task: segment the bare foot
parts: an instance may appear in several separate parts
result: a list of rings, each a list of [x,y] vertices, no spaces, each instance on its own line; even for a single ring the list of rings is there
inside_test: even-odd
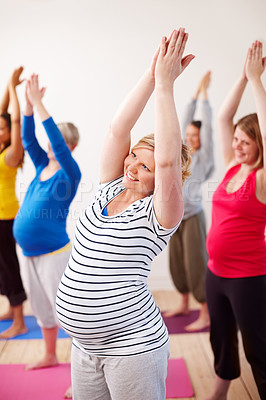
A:
[[[201,330],[209,327],[210,326],[210,322],[209,319],[198,318],[197,320],[192,323],[188,325],[184,328],[187,331],[191,331],[189,332]]]
[[[210,326],[210,322],[208,308],[206,303],[202,303],[199,316],[197,320],[190,324],[185,327],[184,329],[191,332],[201,330],[209,327]]]
[[[56,366],[58,363],[56,356],[45,356],[43,359],[37,362],[26,365],[25,369],[28,370],[30,370],[44,368]]]
[[[3,339],[9,339],[15,337],[19,335],[24,334],[27,332],[27,328],[24,324],[22,325],[12,324],[11,327],[4,331],[0,333],[0,338]]]
[[[177,309],[173,310],[171,310],[167,311],[163,313],[164,317],[171,317],[181,315],[188,315],[189,313],[189,309],[186,307],[182,307],[182,306]]]
[[[69,399],[73,398],[72,397],[72,386],[70,386],[66,391],[64,397],[64,398]]]
[[[216,375],[214,387],[212,394],[208,397],[203,400],[227,400],[227,396],[231,381],[229,380],[224,380]]]
[[[181,303],[177,309],[164,312],[164,317],[171,317],[179,315],[185,315],[189,314],[189,293],[184,293],[186,294],[181,294]]]

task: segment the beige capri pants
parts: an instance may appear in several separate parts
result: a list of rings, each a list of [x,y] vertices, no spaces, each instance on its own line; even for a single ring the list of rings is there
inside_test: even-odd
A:
[[[183,294],[191,292],[196,300],[201,303],[206,302],[205,289],[205,276],[207,267],[208,257],[206,247],[206,231],[205,216],[203,210],[200,213],[182,221],[179,227],[170,240],[169,247],[169,253],[170,271],[174,285],[179,292]]]
[[[55,306],[57,290],[62,276],[64,272],[68,262],[71,250],[66,250],[68,251],[56,254],[51,253],[32,257],[23,257],[24,276],[26,289],[28,293],[29,300],[31,305],[32,311],[36,318],[39,325],[45,328],[52,328],[60,324],[56,316]]]

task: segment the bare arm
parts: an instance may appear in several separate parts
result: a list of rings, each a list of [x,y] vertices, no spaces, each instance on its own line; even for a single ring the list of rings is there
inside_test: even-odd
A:
[[[226,167],[233,161],[234,157],[234,153],[232,149],[232,144],[234,129],[234,124],[233,119],[236,113],[240,103],[243,94],[247,84],[247,79],[245,71],[245,64],[241,75],[234,85],[229,93],[225,99],[220,109],[218,116],[218,127],[222,152]]]
[[[16,167],[22,162],[24,149],[23,148],[21,136],[20,111],[20,109],[16,91],[17,86],[23,82],[20,78],[23,71],[23,67],[18,67],[20,68],[14,70],[9,81],[8,86],[8,97],[6,96],[9,100],[9,105],[11,116],[11,135],[10,146],[8,146],[5,157],[5,162],[11,167]]]
[[[0,107],[0,114],[7,113],[9,104],[9,85],[7,85],[2,98],[1,100]]]
[[[260,129],[262,137],[263,148],[264,166],[264,170],[266,174],[266,93],[265,89],[261,80],[261,76],[265,69],[266,63],[266,57],[262,58],[262,42],[255,41],[249,50],[247,59],[246,68],[246,74],[249,82],[250,82],[256,106]]]
[[[101,160],[101,184],[110,181],[123,174],[124,164],[125,157],[129,154],[131,142],[131,131],[142,113],[150,97],[154,90],[155,81],[154,78],[154,72],[158,54],[158,49],[153,58],[151,66],[144,74],[136,85],[121,104],[111,122],[109,130],[105,139]]]
[[[208,100],[208,90],[210,85],[211,77],[211,71],[207,71],[202,78],[200,82],[199,87],[198,89],[200,94],[201,94],[202,100]]]
[[[207,71],[203,76],[200,81],[197,88],[195,93],[193,97],[194,100],[197,100],[200,94],[201,94],[203,100],[207,100],[208,98],[207,91],[209,87],[210,83],[211,76],[211,72],[209,71]]]
[[[154,202],[155,212],[158,220],[163,227],[168,228],[174,227],[180,220],[183,214],[182,179],[181,156],[182,144],[180,128],[174,100],[174,83],[177,78],[189,64],[194,57],[192,54],[182,58],[188,36],[182,28],[178,31],[174,31],[168,46],[166,46],[166,38],[162,39],[160,51],[155,70],[155,172],[155,179]]]

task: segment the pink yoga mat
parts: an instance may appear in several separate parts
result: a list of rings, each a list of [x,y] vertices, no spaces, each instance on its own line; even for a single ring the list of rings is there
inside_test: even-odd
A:
[[[166,384],[166,398],[176,398],[193,397],[194,393],[193,390],[188,373],[185,362],[183,358],[176,359],[168,359],[168,366]]]
[[[55,367],[29,371],[25,371],[23,364],[0,364],[0,370],[1,383],[0,386],[0,399],[7,400],[63,400],[65,391],[70,385],[70,364],[61,364]],[[184,359],[180,358],[178,359],[170,359],[168,362],[168,374],[166,382],[167,394],[166,398],[193,397],[193,390],[189,378]]]
[[[71,380],[70,375],[70,364],[61,364],[55,367],[39,369],[40,370],[25,371],[25,365],[19,364],[8,364],[0,365],[0,375],[1,379],[0,390],[0,400],[63,400],[65,391],[70,385]]]

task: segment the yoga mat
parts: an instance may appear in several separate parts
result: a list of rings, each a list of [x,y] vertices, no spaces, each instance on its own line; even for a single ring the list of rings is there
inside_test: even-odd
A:
[[[26,400],[63,400],[65,391],[70,385],[71,380],[70,375],[70,364],[64,363],[54,367],[28,371],[24,370],[24,365],[20,364],[0,364],[0,371],[1,380],[0,389],[0,399],[11,400],[17,400],[21,399]],[[166,398],[180,398],[193,396],[193,391],[185,363],[183,358],[177,359],[168,359],[168,375],[166,381]]]
[[[191,310],[189,314],[185,315],[179,315],[172,317],[164,317],[164,313],[162,311],[162,316],[165,323],[168,329],[169,334],[194,333],[197,332],[209,332],[209,327],[205,328],[201,330],[193,331],[187,331],[183,328],[193,322],[198,318],[199,314],[199,310]]]
[[[42,334],[41,329],[37,323],[36,318],[33,316],[25,316],[25,323],[28,329],[28,333],[22,334],[10,339],[1,339],[0,337],[0,340],[7,340],[28,339],[42,339]],[[1,332],[7,329],[11,326],[12,322],[12,320],[2,320],[4,321],[0,321],[0,332]],[[58,337],[61,338],[69,338],[69,337],[64,331],[62,328],[59,328]]]
[[[27,371],[24,369],[25,365],[19,364],[2,364],[0,367],[1,382],[0,387],[0,399],[7,400],[63,400],[65,392],[70,385],[71,380],[70,375],[70,364],[60,364],[55,367]]]
[[[193,397],[194,393],[193,390],[188,373],[185,362],[183,358],[176,359],[169,359],[168,364],[166,384],[166,398],[176,398]]]

